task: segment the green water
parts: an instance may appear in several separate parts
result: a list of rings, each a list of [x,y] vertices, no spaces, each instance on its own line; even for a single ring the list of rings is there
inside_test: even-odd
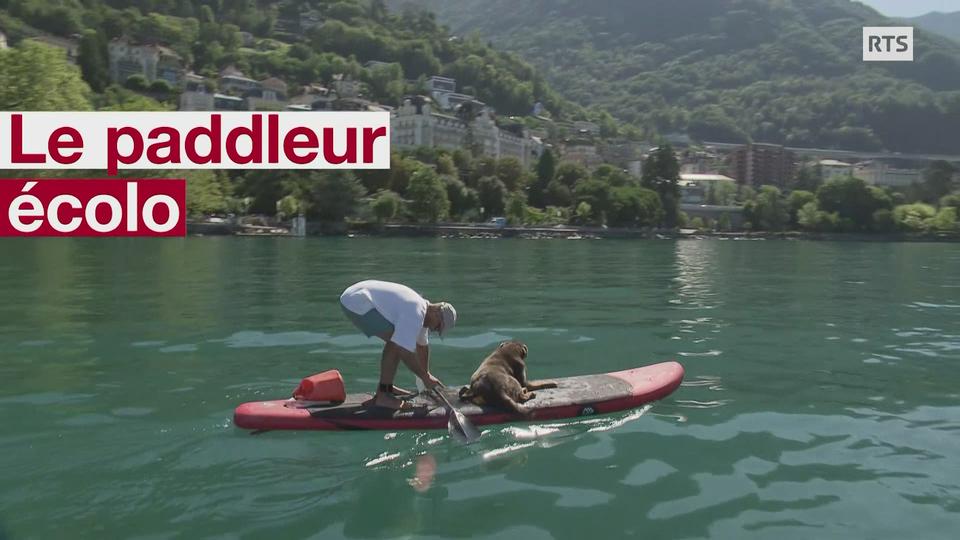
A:
[[[0,248],[0,537],[11,538],[621,538],[955,538],[960,519],[960,245],[750,241],[589,241],[191,238],[166,241],[3,240]],[[538,378],[609,371],[675,358],[687,367],[686,382],[675,394],[647,410],[608,417],[487,429],[477,446],[460,447],[442,432],[244,433],[231,426],[232,409],[240,402],[287,397],[301,376],[338,366],[352,391],[368,391],[376,381],[379,346],[355,334],[336,304],[339,292],[353,281],[373,277],[401,281],[458,307],[462,322],[444,343],[435,339],[433,373],[449,384],[463,382],[494,344],[510,336],[529,343],[531,375]]]

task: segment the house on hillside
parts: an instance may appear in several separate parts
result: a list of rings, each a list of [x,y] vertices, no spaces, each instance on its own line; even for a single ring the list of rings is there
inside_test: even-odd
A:
[[[823,180],[827,181],[839,178],[843,178],[852,174],[854,168],[851,164],[836,160],[830,159],[825,159],[817,162],[821,169]]]
[[[218,88],[220,92],[239,95],[240,96],[252,91],[261,89],[259,82],[253,79],[247,77],[241,72],[230,66],[221,71],[218,81]]]
[[[212,89],[213,85],[208,82],[206,78],[191,72],[184,76],[184,91],[180,94],[179,110],[184,111],[207,111],[214,110],[214,93]]]
[[[441,109],[449,111],[454,111],[461,105],[465,103],[476,101],[476,97],[471,95],[457,92],[457,84],[455,79],[439,76],[432,76],[426,82],[426,88],[434,102]]]
[[[173,86],[179,85],[182,80],[184,71],[184,63],[180,56],[174,51],[164,46],[153,44],[135,44],[124,38],[116,38],[108,44],[109,73],[112,81],[116,83],[123,84],[131,75],[141,75],[149,82],[160,80],[165,80]]]
[[[219,80],[219,92],[214,91],[215,84],[201,76],[191,73],[184,76],[184,90],[180,96],[180,110],[206,111],[219,110],[235,110],[280,111],[288,108],[287,95],[287,84],[279,78],[270,77],[259,82],[248,78],[230,67],[221,72]]]
[[[733,186],[737,183],[735,179],[719,174],[681,174],[678,183],[681,194],[681,202],[685,204],[708,204],[708,195],[712,185],[714,190],[720,184],[727,184]]]
[[[532,166],[539,158],[543,150],[543,142],[530,136],[525,129],[515,130],[498,126],[492,112],[486,108],[478,108],[476,116],[472,115],[468,122],[463,117],[446,114],[439,111],[431,99],[425,96],[411,96],[404,100],[403,105],[391,113],[391,143],[395,148],[408,149],[424,146],[434,148],[456,149],[470,146],[485,155],[497,158],[515,157],[526,167]]]
[[[255,87],[243,93],[248,110],[284,110],[287,106],[287,93],[288,87],[286,83],[280,79],[275,77],[271,77],[258,82]]]
[[[588,170],[592,170],[603,163],[603,159],[600,155],[597,147],[592,141],[586,140],[573,140],[565,143],[560,149],[561,161],[568,162],[577,163],[585,166]]]
[[[862,179],[868,184],[876,186],[905,187],[915,183],[922,183],[922,172],[918,170],[902,169],[893,168],[879,161],[867,161],[857,164],[853,169],[853,176]]]
[[[290,99],[290,107],[295,107],[299,108],[306,107],[306,110],[333,110],[333,102],[336,101],[336,94],[330,89],[318,84],[310,84],[302,87],[299,95],[295,96]]]
[[[757,187],[764,185],[772,185],[782,188],[787,187],[792,180],[796,170],[796,155],[781,145],[753,143],[737,148],[728,156],[727,169],[731,176],[741,184]]]
[[[339,98],[355,98],[360,97],[361,89],[360,82],[354,80],[348,75],[340,74],[336,74],[333,78],[332,88]]]

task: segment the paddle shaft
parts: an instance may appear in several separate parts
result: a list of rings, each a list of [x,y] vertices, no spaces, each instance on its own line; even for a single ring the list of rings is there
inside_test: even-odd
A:
[[[445,395],[437,388],[433,389],[434,394],[438,396],[441,400],[451,412],[458,411],[451,403]]]

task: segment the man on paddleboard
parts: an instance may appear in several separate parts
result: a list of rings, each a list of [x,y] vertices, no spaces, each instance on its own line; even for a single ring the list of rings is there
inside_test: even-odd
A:
[[[348,287],[340,296],[340,304],[347,318],[368,337],[376,336],[386,342],[382,353],[379,385],[375,397],[368,405],[397,409],[411,408],[411,404],[399,398],[412,394],[393,385],[400,360],[430,389],[442,383],[429,370],[430,351],[428,337],[429,331],[435,331],[442,337],[456,325],[457,313],[453,306],[446,302],[432,303],[410,288],[401,284],[375,280],[365,280]]]

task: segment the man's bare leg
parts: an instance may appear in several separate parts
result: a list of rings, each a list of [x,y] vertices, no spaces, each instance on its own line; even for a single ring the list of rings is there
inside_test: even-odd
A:
[[[390,336],[378,336],[386,342],[381,356],[380,385],[390,385],[391,387],[396,376],[401,358],[399,347],[388,340]],[[403,408],[404,402],[393,394],[389,392],[385,392],[378,387],[372,403],[373,405],[393,409],[399,409]],[[395,392],[410,394],[409,392],[393,387]]]
[[[395,360],[391,371],[385,371],[384,361],[384,357],[387,353],[387,348],[392,347],[396,348],[397,346],[390,341],[392,334],[382,334],[377,336],[384,341],[385,345],[381,362],[381,383],[388,383],[385,381],[390,380],[388,384],[392,385],[396,375],[399,361]],[[416,395],[414,393],[409,391],[393,385],[393,395],[398,396],[407,397]]]

